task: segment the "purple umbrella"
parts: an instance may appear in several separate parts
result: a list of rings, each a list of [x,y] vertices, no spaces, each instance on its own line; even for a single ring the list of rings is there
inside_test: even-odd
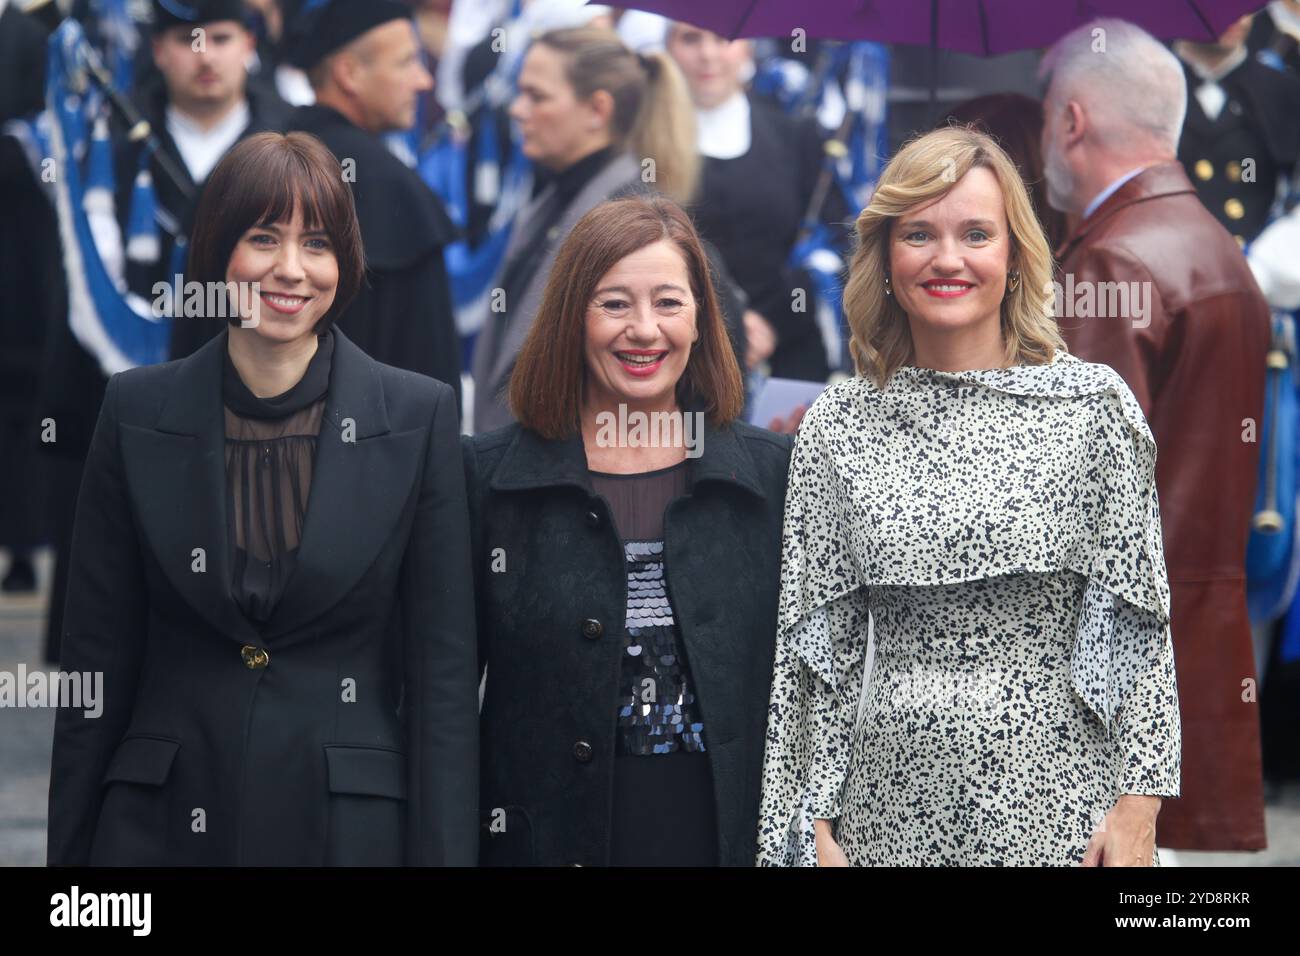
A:
[[[985,56],[1049,46],[1072,29],[1099,17],[1117,17],[1134,23],[1160,39],[1215,40],[1235,19],[1264,7],[1262,0],[963,0],[711,0],[625,0],[619,5],[653,12],[700,27],[726,37],[788,37],[801,28],[806,37],[918,45]]]

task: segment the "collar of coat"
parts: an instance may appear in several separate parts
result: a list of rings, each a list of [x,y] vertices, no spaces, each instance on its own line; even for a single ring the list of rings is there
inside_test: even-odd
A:
[[[240,642],[293,641],[309,635],[308,624],[339,598],[349,593],[375,560],[400,518],[406,494],[379,493],[374,482],[382,475],[385,489],[405,489],[418,480],[425,439],[419,429],[392,431],[381,368],[336,328],[330,377],[297,564],[268,623],[257,629],[238,609],[229,592],[231,560],[227,531],[224,417],[221,386],[227,330],[178,363],[160,397],[157,417],[150,423],[122,429],[127,479],[139,499],[152,504],[140,513],[144,533],[178,593],[222,633]],[[196,546],[207,552],[207,573],[191,573],[190,556]]]
[[[1055,257],[1058,262],[1063,262],[1074,247],[1084,240],[1090,232],[1124,208],[1163,197],[1185,193],[1195,195],[1195,188],[1188,179],[1181,163],[1176,160],[1151,165],[1128,181],[1109,197],[1087,218],[1079,223],[1056,252]]]
[[[582,489],[590,496],[595,494],[589,478],[587,458],[581,435],[577,434],[562,440],[548,440],[530,429],[514,426],[516,433],[494,474],[490,484],[493,489],[503,491],[527,490],[568,485]],[[699,483],[714,482],[735,486],[761,499],[766,498],[752,457],[735,424],[716,428],[706,422],[700,441],[701,456],[687,459],[688,476],[692,492]]]
[[[212,430],[224,434],[224,413],[220,398],[222,377],[228,332],[224,330],[182,362],[174,380],[179,385],[168,393],[157,423],[157,430],[179,435],[201,436]],[[351,419],[357,440],[387,433],[390,425],[376,365],[334,325],[332,329],[335,341],[325,418],[342,431],[345,417]]]

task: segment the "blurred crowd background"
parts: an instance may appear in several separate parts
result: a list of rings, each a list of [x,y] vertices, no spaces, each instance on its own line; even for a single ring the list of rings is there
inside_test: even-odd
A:
[[[635,184],[650,184],[686,205],[709,247],[734,347],[747,374],[751,412],[773,382],[821,385],[853,372],[839,298],[856,218],[887,158],[910,136],[947,123],[972,123],[993,134],[1020,167],[1053,249],[1079,221],[1047,202],[1039,47],[986,56],[915,43],[795,35],[733,39],[695,23],[573,0],[417,0],[406,8],[415,30],[392,30],[391,0],[0,0],[0,589],[10,602],[31,597],[44,663],[57,663],[63,590],[60,556],[67,553],[80,473],[107,379],[124,368],[186,356],[221,326],[188,318],[180,301],[190,220],[208,173],[233,142],[259,130],[308,130],[355,166],[355,192],[372,282],[339,326],[376,358],[449,381],[460,390],[465,432],[488,430],[511,420],[500,395],[559,242],[585,210]],[[1293,313],[1300,304],[1300,228],[1295,167],[1300,150],[1300,1],[1248,5],[1215,36],[1160,35],[1184,66],[1189,97],[1177,155],[1204,206],[1235,239],[1274,315],[1256,509],[1247,566],[1265,795],[1300,779],[1300,613],[1293,608],[1300,568],[1296,537],[1297,391]],[[604,111],[580,108],[598,89],[610,94]],[[376,143],[402,167],[379,172]]]

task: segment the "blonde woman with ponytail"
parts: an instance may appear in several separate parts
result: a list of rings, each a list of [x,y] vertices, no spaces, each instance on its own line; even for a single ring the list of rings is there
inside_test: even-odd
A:
[[[514,421],[505,398],[509,375],[538,309],[548,273],[563,240],[586,212],[605,200],[632,193],[658,191],[681,203],[691,199],[698,174],[694,113],[685,83],[672,60],[663,53],[638,54],[627,48],[612,30],[590,26],[549,31],[536,38],[524,59],[510,116],[517,123],[524,153],[536,164],[539,189],[516,221],[495,286],[502,291],[481,332],[472,363],[475,391],[473,429],[481,433]]]
[[[771,865],[1152,866],[1160,800],[1180,793],[1181,730],[1169,627],[1169,592],[1155,482],[1155,446],[1140,407],[1118,372],[1068,355],[1056,327],[1050,253],[1020,175],[994,140],[969,128],[935,130],[903,147],[889,164],[857,222],[857,247],[843,301],[858,375],[824,391],[802,421],[790,467],[784,522],[780,611],[760,810],[759,862]],[[865,676],[868,616],[874,624],[875,657]]]

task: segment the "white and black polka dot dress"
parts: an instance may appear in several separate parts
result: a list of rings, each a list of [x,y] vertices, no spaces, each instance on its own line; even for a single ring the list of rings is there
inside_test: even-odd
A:
[[[1169,596],[1154,478],[1155,445],[1137,402],[1117,372],[1061,352],[1047,365],[953,373],[903,366],[881,390],[865,377],[829,387],[803,419],[791,465],[784,531],[780,624],[764,767],[758,862],[764,865],[816,865],[812,820],[827,817],[852,865],[1062,865],[1080,862],[1092,832],[1121,793],[1179,795],[1180,727],[1169,627]],[[873,621],[876,655],[862,696],[869,614]]]

